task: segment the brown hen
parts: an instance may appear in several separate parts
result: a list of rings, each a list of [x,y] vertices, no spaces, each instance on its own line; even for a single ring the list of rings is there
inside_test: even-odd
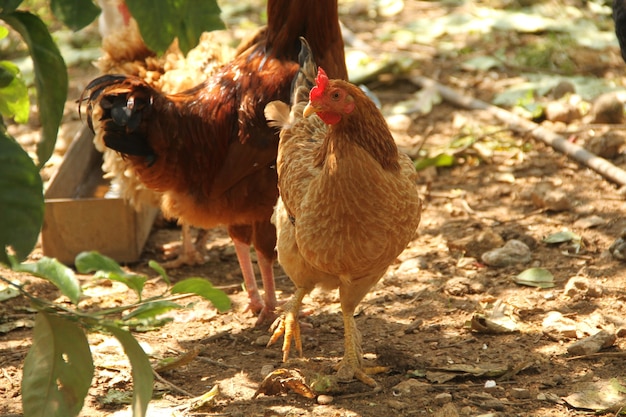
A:
[[[416,186],[416,171],[412,162],[406,155],[399,153],[383,117],[372,101],[357,87],[343,80],[330,80],[321,66],[316,79],[312,52],[305,45],[300,59],[302,67],[295,80],[291,114],[286,103],[274,102],[265,107],[266,116],[272,125],[281,127],[277,164],[280,195],[274,219],[278,232],[278,260],[296,286],[294,297],[283,307],[284,313],[273,324],[274,332],[268,345],[274,343],[284,333],[283,360],[288,360],[292,340],[301,356],[302,348],[297,317],[304,296],[317,286],[327,289],[338,288],[345,330],[345,354],[338,367],[339,380],[348,380],[354,377],[371,386],[377,386],[363,365],[360,337],[353,315],[358,304],[383,275],[389,266],[415,236],[420,219],[421,203]]]

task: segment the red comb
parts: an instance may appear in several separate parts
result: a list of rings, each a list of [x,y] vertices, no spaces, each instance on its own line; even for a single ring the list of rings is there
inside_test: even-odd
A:
[[[320,99],[328,84],[329,80],[327,75],[323,69],[320,66],[318,69],[318,74],[316,78],[316,86],[311,89],[310,92],[309,99],[312,101]]]

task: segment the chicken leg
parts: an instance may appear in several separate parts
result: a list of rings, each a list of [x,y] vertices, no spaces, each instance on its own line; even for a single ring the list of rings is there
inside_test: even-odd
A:
[[[260,296],[250,254],[250,244],[237,239],[233,238],[236,253],[243,277],[245,288],[248,294],[249,299],[249,303],[245,311],[250,311],[254,313],[259,313],[257,324],[260,324],[275,317],[276,300],[273,271],[273,261],[267,258],[257,251],[257,257],[263,283],[264,287],[264,301]]]
[[[340,276],[339,294],[344,325],[344,356],[341,361],[336,367],[338,379],[342,381],[348,381],[355,378],[372,387],[377,388],[377,383],[366,374],[371,373],[375,373],[376,368],[365,368],[363,365],[363,356],[361,344],[361,336],[354,319],[354,312],[357,306],[370,289],[380,278],[384,271],[372,274],[368,276],[355,279],[349,276]]]
[[[299,311],[304,297],[311,290],[304,288],[298,288],[291,299],[287,303],[282,306],[283,313],[275,320],[269,329],[273,333],[266,347],[268,347],[277,341],[279,337],[284,335],[284,340],[282,349],[283,353],[283,362],[287,361],[290,353],[292,339],[299,356],[303,357],[300,329],[298,318]]]
[[[166,269],[177,268],[184,265],[203,265],[207,260],[205,256],[205,246],[209,235],[207,229],[199,229],[195,241],[192,239],[191,226],[187,224],[183,223],[181,232],[182,236],[182,243],[175,258],[162,264]],[[167,256],[169,252],[176,252],[176,248],[169,246],[163,246]]]
[[[372,387],[376,388],[377,384],[374,379],[368,376],[368,368],[363,367],[361,340],[361,336],[356,324],[353,315],[355,310],[345,309],[342,304],[342,313],[344,325],[344,356],[336,368],[337,372],[337,378],[341,381],[349,381],[355,378]]]

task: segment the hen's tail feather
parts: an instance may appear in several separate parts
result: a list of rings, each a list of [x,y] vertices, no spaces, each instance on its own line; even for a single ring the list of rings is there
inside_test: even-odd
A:
[[[150,115],[152,107],[154,90],[141,79],[122,75],[105,75],[95,79],[86,87],[81,96],[80,101],[87,101],[86,113],[88,125],[94,133],[102,135],[102,140],[107,147],[123,154],[147,157],[149,163],[153,163],[155,159],[155,154],[142,127],[143,120]],[[94,120],[98,125],[97,133],[94,125]]]
[[[309,92],[315,84],[315,79],[317,72],[317,66],[314,60],[313,53],[308,43],[304,37],[300,37],[301,43],[301,49],[298,58],[300,67],[298,72],[293,81],[292,88],[292,105],[303,102],[306,104],[309,98]]]
[[[265,108],[264,113],[270,127],[285,128],[289,128],[294,120],[302,117],[302,112],[305,106],[308,102],[309,91],[315,84],[315,78],[317,70],[312,51],[308,43],[304,37],[300,37],[301,43],[301,49],[298,57],[300,68],[293,80],[291,86],[291,115],[289,105],[280,101],[274,101],[267,104]]]

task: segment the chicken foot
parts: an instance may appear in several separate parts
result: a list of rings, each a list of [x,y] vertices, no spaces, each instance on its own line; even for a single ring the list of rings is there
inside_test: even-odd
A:
[[[194,243],[191,233],[191,226],[187,224],[182,224],[182,228],[181,232],[182,236],[182,245],[176,257],[169,261],[163,263],[163,267],[167,269],[177,268],[184,265],[201,265],[206,262],[205,251],[205,246],[209,236],[207,229],[199,229]],[[163,246],[167,256],[169,252],[174,252],[174,249],[170,246]]]
[[[340,363],[336,366],[337,378],[341,381],[349,381],[355,378],[369,386],[376,388],[377,384],[374,379],[366,375],[373,372],[377,368],[367,368],[363,367],[362,351],[361,344],[361,336],[356,324],[353,316],[354,310],[345,309],[342,305],[342,313],[344,324],[344,356]]]
[[[277,341],[280,337],[284,335],[284,340],[282,349],[283,353],[283,362],[287,361],[290,353],[292,339],[299,356],[303,356],[300,328],[298,320],[298,316],[304,296],[311,291],[304,288],[298,288],[291,299],[280,308],[284,311],[274,322],[269,329],[273,333],[266,347],[270,346]]]
[[[249,311],[259,314],[256,324],[258,325],[275,317],[276,299],[273,272],[273,262],[257,251],[257,256],[265,293],[264,301],[261,297],[258,288],[250,254],[250,244],[239,240],[233,239],[236,253],[244,281],[244,285],[249,297],[249,303],[245,311]]]

